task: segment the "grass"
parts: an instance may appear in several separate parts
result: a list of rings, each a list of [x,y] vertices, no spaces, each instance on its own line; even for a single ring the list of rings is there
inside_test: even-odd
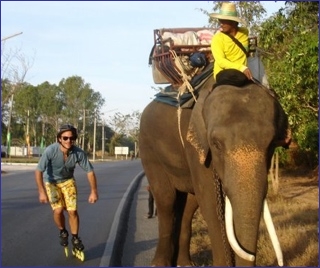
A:
[[[309,266],[318,267],[318,211],[319,207],[318,200],[318,182],[317,177],[303,176],[294,176],[291,174],[287,177],[284,173],[280,178],[280,189],[278,194],[273,194],[271,184],[269,188],[268,199],[269,207],[273,220],[283,253],[284,261],[284,266],[296,267],[299,266]],[[212,255],[210,247],[210,241],[207,234],[207,227],[202,217],[201,213],[197,211],[194,217],[192,225],[193,231],[190,248],[192,259],[196,266],[207,266],[212,265]],[[278,266],[273,248],[267,231],[264,223],[261,219],[256,260],[256,266]]]
[[[192,235],[190,247],[190,252],[193,263],[194,262],[195,266],[208,266],[212,265],[212,261],[211,242],[208,235],[207,229],[207,225],[202,216],[199,209],[198,209],[195,214],[192,221]]]
[[[38,163],[38,162],[40,158],[38,157],[10,157],[6,158],[1,158],[1,162],[4,163]]]

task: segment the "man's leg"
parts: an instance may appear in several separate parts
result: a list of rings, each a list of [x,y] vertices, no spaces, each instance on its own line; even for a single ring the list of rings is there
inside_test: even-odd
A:
[[[69,210],[68,213],[69,217],[69,221],[70,229],[72,235],[78,235],[79,229],[79,218],[77,210]]]
[[[61,230],[65,228],[65,218],[63,213],[64,209],[64,205],[63,196],[61,192],[61,190],[56,184],[46,182],[45,186],[49,201],[53,211],[53,215],[54,221],[57,227]]]
[[[64,209],[63,207],[61,208],[56,208],[53,213],[54,215],[54,221],[56,225],[60,231],[59,235],[60,239],[60,244],[63,246],[67,246],[68,244],[68,239],[69,235],[68,232],[65,227],[65,217],[63,211],[64,213]]]
[[[69,216],[69,220],[70,228],[72,236],[72,240],[73,247],[80,251],[84,250],[84,246],[81,239],[78,237],[79,227],[79,216],[77,210],[69,210],[68,212]]]
[[[81,240],[78,236],[79,230],[79,223],[80,221],[79,216],[77,210],[77,190],[76,183],[74,179],[70,179],[64,186],[62,189],[63,197],[64,195],[65,206],[68,212],[70,229],[72,236],[72,243],[74,247],[75,248],[81,251],[84,249],[84,245],[83,245]]]
[[[53,217],[54,221],[60,232],[59,235],[60,239],[60,243],[63,247],[68,245],[68,233],[65,227],[64,205],[63,196],[61,192],[61,190],[56,184],[52,183],[46,183],[45,185],[50,204],[53,210]]]
[[[77,211],[77,189],[76,184],[74,179],[71,179],[61,184],[61,190],[65,205],[65,207],[68,212],[69,220],[70,230],[73,235],[78,235],[79,227],[79,217]]]
[[[58,207],[60,208],[55,208],[53,212],[54,221],[59,230],[61,230],[65,229],[65,217],[63,213],[64,210],[63,207]]]

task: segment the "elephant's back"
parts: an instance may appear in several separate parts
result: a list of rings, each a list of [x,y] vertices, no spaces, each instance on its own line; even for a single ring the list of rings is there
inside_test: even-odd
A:
[[[155,100],[153,100],[146,106],[142,113],[141,120],[155,120],[155,117],[167,117],[167,115],[171,115],[176,109],[175,107]]]
[[[186,170],[187,169],[185,157],[185,151],[182,143],[181,138],[186,142],[185,139],[191,113],[192,109],[184,109],[180,110],[176,107],[156,101],[153,101],[148,104],[142,113],[140,123],[139,147],[140,151],[140,155],[143,163],[151,161],[160,161],[162,166],[174,166],[176,171]]]
[[[170,128],[169,123],[170,125],[168,118],[170,118],[174,115],[176,108],[163,103],[162,102],[152,101],[145,108],[142,113],[140,123],[140,133],[144,133],[145,132],[149,135],[152,133],[156,134],[156,133],[160,134],[159,131],[162,133],[162,132],[166,132],[166,129]],[[160,123],[163,122],[162,124]]]
[[[156,101],[152,101],[147,105],[142,113],[140,123],[140,134],[147,133],[148,135],[153,134],[153,136],[161,138],[162,137],[167,137],[169,133],[171,139],[173,139],[178,132],[176,131],[180,128],[182,132],[186,132],[190,117],[192,109],[183,109],[179,110],[178,107],[173,106],[160,102]]]

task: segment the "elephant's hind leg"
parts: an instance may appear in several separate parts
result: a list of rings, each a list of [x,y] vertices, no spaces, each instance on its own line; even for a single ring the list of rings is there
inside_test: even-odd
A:
[[[192,266],[193,266],[193,264],[191,260],[190,251],[190,244],[192,232],[192,219],[194,214],[198,207],[198,204],[196,199],[194,195],[190,194],[188,194],[185,208],[183,212],[179,242],[179,251],[177,261],[177,266],[183,267]]]
[[[157,209],[158,227],[158,243],[155,254],[151,264],[153,266],[172,266],[173,255],[174,249],[173,239],[174,217],[174,204],[176,197],[176,192],[173,188],[168,179],[166,173],[158,171],[156,175],[151,171],[145,173],[147,174],[152,193],[153,193]]]

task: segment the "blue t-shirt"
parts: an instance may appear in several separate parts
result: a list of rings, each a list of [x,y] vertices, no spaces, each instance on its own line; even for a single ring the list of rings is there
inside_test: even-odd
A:
[[[45,182],[62,182],[68,179],[73,178],[76,165],[78,163],[81,168],[88,173],[89,172],[93,171],[93,167],[84,151],[78,147],[74,146],[70,149],[68,157],[65,162],[64,160],[63,153],[60,149],[60,143],[55,143],[48,146],[41,157],[37,166],[37,170],[43,172],[43,177]]]

